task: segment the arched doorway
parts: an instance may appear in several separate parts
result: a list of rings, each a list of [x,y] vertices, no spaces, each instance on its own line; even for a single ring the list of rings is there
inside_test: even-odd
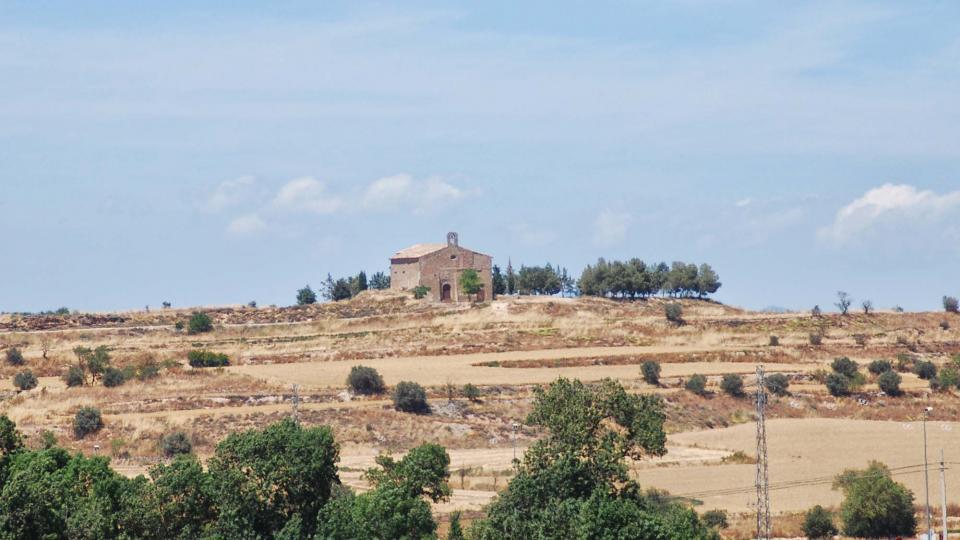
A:
[[[441,301],[446,302],[451,301],[452,297],[452,291],[450,283],[444,283],[441,287]]]

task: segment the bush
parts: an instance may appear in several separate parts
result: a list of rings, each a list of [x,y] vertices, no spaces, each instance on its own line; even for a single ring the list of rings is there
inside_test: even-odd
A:
[[[308,284],[305,287],[297,291],[296,299],[297,305],[303,306],[304,305],[311,305],[316,303],[317,299],[316,293],[312,289]]]
[[[15,347],[10,347],[6,352],[6,360],[9,365],[19,366],[24,364],[25,360],[22,353],[19,348]]]
[[[899,353],[897,356],[897,365],[896,369],[900,372],[912,372],[914,366],[916,362],[916,358],[909,354],[905,353]]]
[[[73,423],[73,428],[74,434],[77,439],[82,439],[87,435],[98,431],[103,428],[103,423],[101,413],[99,409],[92,407],[81,407],[75,415]]]
[[[678,303],[672,302],[665,305],[664,308],[665,316],[667,320],[676,324],[683,324],[683,319],[682,306]]]
[[[182,454],[190,454],[192,451],[192,444],[185,432],[177,432],[168,433],[161,440],[161,448],[165,456],[169,458]]]
[[[789,380],[787,376],[781,373],[775,373],[765,377],[765,385],[768,391],[779,396],[783,396],[788,394],[789,384]]]
[[[844,500],[841,506],[841,516],[843,523],[843,534],[850,537],[863,538],[888,538],[897,536],[914,537],[916,522],[913,494],[904,486],[892,480],[889,469],[884,465],[874,462],[865,471],[846,471],[836,478],[844,492]]]
[[[653,385],[659,385],[659,379],[661,371],[661,367],[658,362],[651,360],[647,360],[642,363],[641,368],[642,377],[646,383]]]
[[[706,395],[706,386],[707,380],[705,376],[701,374],[694,374],[689,378],[685,384],[685,389],[698,395],[702,396]]]
[[[400,381],[395,388],[392,396],[395,409],[399,411],[419,414],[428,413],[430,409],[426,397],[426,393],[422,386],[414,382],[404,381]]]
[[[943,306],[945,311],[951,313],[956,313],[960,312],[960,303],[956,297],[944,296],[943,299]]]
[[[124,372],[117,368],[109,367],[104,372],[102,377],[104,386],[109,387],[116,387],[126,383],[126,378]]]
[[[937,374],[937,370],[936,366],[933,362],[920,360],[914,364],[913,372],[920,378],[926,380],[930,380],[935,378]]]
[[[195,368],[218,367],[229,366],[229,359],[226,354],[203,350],[191,350],[188,354],[189,365]]]
[[[822,345],[823,335],[819,333],[809,333],[809,343],[814,346],[818,346]]]
[[[704,513],[701,518],[704,524],[709,527],[723,529],[728,527],[727,513],[723,510],[717,509],[711,510]]]
[[[854,340],[857,345],[862,347],[866,345],[867,343],[868,337],[864,334],[854,334],[853,336]]]
[[[160,365],[154,360],[150,358],[137,366],[134,372],[134,377],[140,381],[144,381],[158,377],[160,373]]]
[[[363,395],[369,395],[380,394],[384,392],[386,388],[382,376],[373,368],[359,365],[352,367],[347,379],[347,384],[355,393]]]
[[[729,395],[735,397],[742,397],[744,393],[743,389],[744,385],[742,376],[735,374],[725,374],[722,378],[720,386],[723,391]]]
[[[212,319],[204,312],[194,312],[188,322],[187,328],[189,334],[197,334],[212,331],[213,327]]]
[[[769,346],[779,346],[779,337],[775,335],[771,335],[770,337],[769,335]]]
[[[807,538],[814,539],[832,538],[839,532],[833,521],[831,513],[818,504],[806,513],[802,529],[804,534]]]
[[[868,370],[871,374],[876,375],[880,375],[888,371],[892,371],[893,367],[892,363],[886,360],[873,360],[868,366]]]
[[[822,316],[822,312],[820,307],[818,306],[820,305],[815,305],[811,310],[811,316],[815,318],[818,318]]]
[[[15,375],[13,380],[14,386],[23,391],[34,389],[38,384],[37,377],[29,370],[25,370]]]
[[[949,330],[950,329],[950,325],[948,321],[944,320],[939,323],[940,328],[945,331]]]
[[[431,289],[428,286],[419,285],[412,289],[415,299],[421,299],[425,298]]]
[[[831,373],[826,378],[825,383],[829,392],[832,396],[839,397],[850,395],[850,379],[847,377],[838,373]]]
[[[462,393],[463,393],[463,397],[473,402],[479,401],[481,394],[480,389],[476,386],[470,383],[464,385]]]
[[[883,373],[878,377],[877,382],[880,389],[882,391],[886,394],[892,396],[897,396],[901,394],[900,386],[901,378],[899,374],[891,370]]]
[[[78,366],[73,364],[62,377],[63,380],[67,387],[74,387],[81,386],[85,383],[84,371]]]
[[[832,370],[836,373],[852,378],[858,373],[858,364],[846,357],[841,357],[834,360],[831,365]]]
[[[954,367],[945,367],[939,371],[938,379],[945,390],[956,387],[960,387],[960,373]]]

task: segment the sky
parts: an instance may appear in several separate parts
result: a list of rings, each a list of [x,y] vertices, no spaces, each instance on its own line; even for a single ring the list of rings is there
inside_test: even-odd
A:
[[[443,242],[448,231],[458,231],[463,246],[490,254],[500,266],[551,262],[575,273],[600,257],[710,263],[724,283],[716,299],[746,308],[831,306],[839,289],[881,308],[939,309],[942,295],[960,293],[960,2],[768,2],[679,0],[674,2],[320,2],[184,1],[144,2],[0,1],[0,312],[69,308],[97,312],[160,305],[292,304],[297,288],[334,276],[387,270],[391,253],[414,243]]]

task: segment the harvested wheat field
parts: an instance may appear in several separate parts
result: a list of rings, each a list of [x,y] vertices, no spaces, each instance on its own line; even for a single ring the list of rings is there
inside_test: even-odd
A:
[[[37,446],[48,431],[70,450],[110,455],[113,467],[131,477],[164,460],[159,439],[173,431],[185,431],[201,459],[211,455],[217,443],[231,433],[265,426],[296,413],[303,425],[330,425],[341,448],[341,479],[360,492],[369,487],[363,473],[383,451],[399,456],[422,442],[439,443],[449,450],[452,497],[433,506],[441,521],[455,509],[479,514],[513,476],[514,446],[519,457],[545,433],[524,421],[532,406],[533,389],[562,377],[590,382],[613,378],[634,394],[657,394],[663,399],[668,437],[667,455],[629,463],[630,473],[646,488],[661,488],[694,504],[697,511],[718,508],[737,514],[751,511],[755,465],[754,375],[757,364],[785,376],[790,388],[782,396],[771,396],[768,411],[769,468],[775,522],[795,531],[797,513],[815,504],[837,506],[842,496],[831,488],[832,477],[847,468],[864,468],[871,459],[883,462],[916,494],[922,485],[922,447],[917,419],[924,406],[935,407],[928,425],[931,456],[944,447],[949,462],[960,447],[960,401],[950,387],[934,393],[928,382],[910,371],[925,360],[942,369],[960,349],[960,330],[942,328],[940,313],[878,313],[850,316],[752,313],[707,301],[683,300],[685,325],[665,321],[661,299],[624,302],[597,299],[509,298],[481,304],[443,304],[420,301],[401,293],[368,292],[348,301],[292,308],[209,308],[213,331],[190,335],[176,327],[195,310],[35,317],[5,316],[0,322],[0,348],[18,347],[39,382],[35,390],[17,391],[11,377],[24,368],[5,365],[1,411],[17,422],[29,445]],[[111,365],[130,374],[126,384],[108,389],[99,380],[68,388],[62,377],[78,358],[77,347],[108,350]],[[395,411],[389,391],[403,380],[423,384],[432,409],[428,415]],[[823,382],[835,357],[852,358],[862,375],[847,396],[832,397]],[[352,367],[374,367],[388,388],[385,394],[364,396],[351,392],[345,383]],[[902,396],[883,395],[866,365],[883,358],[900,371]],[[103,428],[83,438],[73,437],[72,418],[81,407],[97,407],[103,414]],[[221,352],[229,361],[227,367],[195,368],[186,363],[189,351]],[[720,388],[723,374],[743,375],[743,395],[729,395]],[[657,361],[661,369],[658,384],[644,382],[639,368],[644,361]],[[707,376],[700,395],[683,388],[697,374]],[[461,392],[467,383],[477,386],[480,396],[467,400]],[[948,471],[948,483],[960,481],[956,466]],[[953,490],[948,500],[960,503],[960,490]]]

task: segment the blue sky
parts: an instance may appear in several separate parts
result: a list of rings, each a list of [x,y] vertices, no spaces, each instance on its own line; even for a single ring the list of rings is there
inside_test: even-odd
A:
[[[387,269],[389,254],[409,244],[442,240],[449,229],[459,231],[462,244],[494,255],[496,263],[561,264],[575,272],[598,257],[710,262],[722,277],[721,301],[746,307],[830,305],[838,288],[885,308],[936,309],[943,294],[960,294],[960,110],[960,4],[953,2],[559,2],[399,3],[271,2],[10,2],[0,1],[0,311],[70,308],[88,310],[247,302],[289,304],[303,283],[319,284],[324,276]]]

